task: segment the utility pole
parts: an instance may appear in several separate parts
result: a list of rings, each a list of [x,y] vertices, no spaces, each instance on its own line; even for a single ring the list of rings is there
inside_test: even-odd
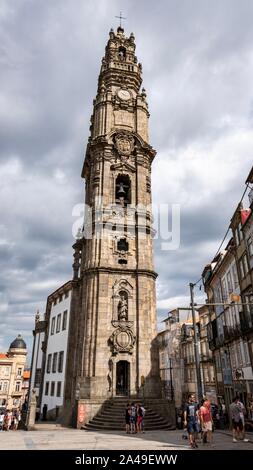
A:
[[[200,359],[198,347],[198,343],[196,319],[195,315],[194,298],[194,290],[195,284],[191,283],[189,285],[190,287],[191,305],[194,334],[194,350],[195,362],[196,372],[197,388],[198,400],[200,404],[200,402],[202,398],[202,385],[201,381],[200,364]]]
[[[171,401],[174,401],[174,389],[172,379],[172,358],[169,358],[169,362],[170,378],[170,385]]]

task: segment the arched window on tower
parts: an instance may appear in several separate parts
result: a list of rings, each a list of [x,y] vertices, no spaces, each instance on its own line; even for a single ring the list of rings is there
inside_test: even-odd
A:
[[[122,46],[120,46],[118,50],[118,54],[119,60],[124,61],[126,60],[126,48]]]
[[[125,207],[129,204],[131,204],[131,183],[130,179],[128,175],[118,175],[116,180],[115,191],[115,202],[123,207]]]
[[[128,296],[127,292],[123,291],[120,291],[119,294],[120,299],[118,305],[118,320],[121,321],[127,321],[128,319]]]

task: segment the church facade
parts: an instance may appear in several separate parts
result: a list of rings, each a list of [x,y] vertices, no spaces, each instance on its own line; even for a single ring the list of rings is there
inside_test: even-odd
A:
[[[101,407],[104,401],[116,397],[141,397],[147,400],[157,400],[161,395],[157,349],[154,341],[157,333],[156,302],[156,274],[154,270],[153,257],[151,195],[151,165],[156,153],[149,143],[148,130],[149,113],[145,89],[141,89],[142,77],[142,67],[135,54],[135,39],[133,34],[126,38],[123,28],[119,27],[116,33],[111,29],[99,73],[97,95],[93,102],[90,131],[81,177],[85,178],[85,212],[83,232],[74,245],[73,279],[65,391],[65,419],[80,427],[91,419]]]

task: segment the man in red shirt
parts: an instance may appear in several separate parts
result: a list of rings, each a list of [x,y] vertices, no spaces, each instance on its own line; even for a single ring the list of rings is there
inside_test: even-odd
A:
[[[206,442],[211,444],[212,442],[212,431],[213,423],[211,411],[211,406],[210,401],[206,400],[203,404],[200,409],[200,415],[201,425],[203,433],[203,443]]]

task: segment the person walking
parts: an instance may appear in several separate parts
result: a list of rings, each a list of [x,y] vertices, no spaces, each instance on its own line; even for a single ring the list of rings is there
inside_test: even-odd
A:
[[[197,402],[196,403],[195,395],[191,394],[188,399],[188,401],[185,406],[184,415],[184,424],[187,429],[190,444],[191,448],[197,448],[198,446],[196,442],[196,437],[199,431],[198,418],[198,410],[199,406]]]
[[[141,432],[142,430],[143,413],[141,404],[138,404],[137,407],[137,432]]]
[[[16,431],[18,428],[18,414],[17,416],[18,411],[16,409],[13,413],[12,422],[12,429]]]
[[[135,433],[137,432],[136,427],[137,416],[136,411],[136,407],[134,403],[132,403],[130,408],[130,433]]]
[[[245,421],[246,409],[243,403],[242,403],[239,398],[238,404],[240,408],[240,416],[242,423],[243,428],[242,431],[242,440],[245,442],[249,442],[249,440],[245,438]]]
[[[235,396],[237,397],[234,397],[233,401],[230,405],[230,414],[232,422],[233,429],[232,434],[233,432],[233,442],[238,442],[238,439],[242,439],[246,442],[248,442],[248,440],[244,438],[243,437],[243,427],[242,414],[242,410],[239,397]]]
[[[206,400],[203,404],[200,409],[200,414],[201,426],[203,434],[202,439],[203,437],[203,443],[207,443],[212,444],[212,433],[213,423],[211,411],[211,405],[210,401]]]

